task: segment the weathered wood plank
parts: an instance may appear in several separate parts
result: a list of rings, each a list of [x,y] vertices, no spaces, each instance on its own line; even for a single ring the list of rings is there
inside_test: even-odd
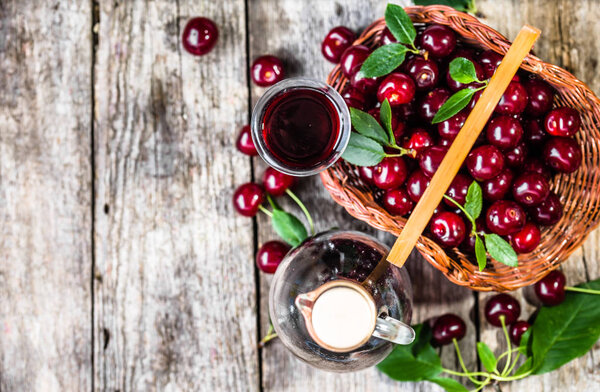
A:
[[[96,366],[95,381],[99,390],[257,390],[259,386],[256,344],[256,304],[254,274],[252,221],[236,215],[230,201],[234,188],[250,179],[250,161],[235,150],[234,143],[239,124],[245,122],[248,111],[248,94],[246,81],[245,8],[243,0],[215,2],[179,1],[130,2],[112,1],[100,3],[99,33],[96,69],[96,174],[97,181],[95,242],[97,251],[96,276],[94,285],[96,350],[94,354]],[[206,56],[194,58],[181,50],[179,35],[189,17],[208,16],[220,27],[220,38],[217,47]]]
[[[290,76],[305,76],[323,80],[334,65],[327,62],[320,53],[320,43],[329,29],[340,24],[348,26],[358,31],[383,15],[386,2],[376,1],[351,1],[341,2],[316,0],[307,2],[264,0],[250,0],[249,8],[250,59],[269,53],[283,58]],[[347,391],[387,390],[429,391],[442,389],[430,383],[402,384],[390,380],[375,369],[371,369],[352,374],[334,374],[316,370],[294,358],[280,342],[276,341],[262,350],[263,386],[266,391],[342,390]],[[419,322],[429,317],[447,312],[454,312],[469,320],[475,302],[473,294],[468,290],[454,286],[422,259],[419,255],[415,254],[407,266],[413,280],[415,295],[415,308],[413,320]],[[335,226],[347,229],[354,229],[374,234],[389,244],[393,243],[393,237],[384,233],[378,233],[367,225],[351,217],[339,206],[334,203],[324,189],[318,176],[301,180],[295,191],[306,204],[316,221],[317,231],[324,230]],[[260,318],[262,333],[266,332],[268,324],[268,293],[271,277],[261,274],[260,297]],[[470,368],[475,366],[475,332],[460,343]],[[277,237],[264,215],[258,218],[259,244]],[[444,364],[449,367],[458,367],[453,350],[444,349],[442,355]],[[255,161],[255,178],[261,179],[265,166],[258,157]],[[253,85],[252,98],[254,103],[264,90]],[[282,204],[300,215],[300,211],[282,197]],[[471,333],[475,330],[474,324],[468,321]]]
[[[32,2],[0,1],[0,149],[0,312],[0,391],[78,391],[91,389],[92,349],[90,278],[92,262],[91,251],[91,111],[91,13],[89,1],[54,2]]]

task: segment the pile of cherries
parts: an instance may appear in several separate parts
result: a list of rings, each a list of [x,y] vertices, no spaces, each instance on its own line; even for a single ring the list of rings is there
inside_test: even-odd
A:
[[[349,83],[341,93],[347,105],[368,112],[378,119],[380,103],[387,98],[393,111],[392,127],[398,145],[414,151],[416,156],[387,157],[376,166],[358,168],[362,181],[373,189],[380,204],[392,215],[408,216],[414,208],[482,92],[477,92],[467,107],[446,121],[432,125],[432,119],[449,96],[462,88],[477,88],[481,84],[464,85],[452,79],[447,66],[456,57],[466,58],[474,64],[479,80],[490,79],[503,57],[489,49],[484,51],[460,41],[449,27],[436,24],[417,27],[416,45],[421,54],[408,54],[403,64],[393,72],[383,77],[365,78],[357,71],[373,50],[363,45],[351,45],[356,35],[346,27],[337,27],[329,32],[322,44],[323,55],[329,60],[338,64]],[[540,243],[540,227],[555,225],[562,218],[563,208],[558,196],[551,190],[550,180],[554,173],[571,173],[578,169],[582,160],[581,148],[573,137],[580,130],[580,115],[574,108],[553,106],[555,91],[549,84],[529,73],[520,71],[512,80],[461,170],[448,189],[447,195],[463,205],[469,185],[475,180],[482,186],[484,208],[476,230],[505,236],[518,254],[532,252]],[[474,254],[474,240],[467,220],[451,201],[443,200],[429,225],[430,237],[443,247],[451,248],[458,247],[468,253]],[[380,46],[397,41],[386,27],[378,37]]]

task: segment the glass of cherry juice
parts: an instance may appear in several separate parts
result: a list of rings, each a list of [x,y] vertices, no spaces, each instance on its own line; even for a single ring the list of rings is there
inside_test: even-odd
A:
[[[340,94],[328,85],[314,80],[299,78],[292,78],[280,82],[268,89],[257,103],[253,111],[251,124],[253,140],[259,154],[270,166],[284,173],[296,176],[307,176],[319,173],[333,164],[340,158],[348,143],[351,131],[351,123],[349,111]]]

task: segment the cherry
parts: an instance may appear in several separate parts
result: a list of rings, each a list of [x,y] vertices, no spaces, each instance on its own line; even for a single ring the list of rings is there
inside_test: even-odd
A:
[[[514,175],[510,169],[505,168],[496,176],[482,183],[482,189],[483,197],[487,200],[491,201],[495,201],[503,199],[508,192],[510,190]]]
[[[438,123],[437,128],[439,135],[442,139],[453,141],[458,134],[465,122],[467,117],[468,113],[463,110],[458,113],[452,117],[442,122]]]
[[[251,129],[249,125],[245,125],[241,130],[236,142],[236,146],[239,151],[247,155],[251,156],[255,156],[258,154],[255,146],[251,136]]]
[[[524,134],[523,139],[529,144],[533,146],[539,146],[544,143],[548,136],[544,129],[539,120],[534,119],[525,120],[522,124],[523,126]]]
[[[288,188],[290,188],[295,182],[295,177],[284,173],[279,172],[271,167],[268,167],[264,173],[262,182],[266,192],[273,196],[280,196],[284,194]]]
[[[340,65],[342,71],[346,77],[351,78],[355,73],[359,71],[363,63],[371,53],[371,50],[367,47],[363,45],[355,45],[347,48],[343,53],[340,59]]]
[[[471,100],[467,105],[465,110],[466,110],[469,112],[471,112],[475,106],[477,102],[481,96],[483,90],[478,90],[480,91],[475,92]]]
[[[541,174],[549,179],[552,176],[549,170],[540,159],[536,158],[528,158],[524,163],[522,167],[522,171],[525,172],[532,171]]]
[[[489,230],[498,235],[506,235],[515,233],[521,230],[525,224],[526,218],[525,213],[521,207],[515,202],[507,200],[500,200],[493,203],[488,209],[486,215],[486,224]]]
[[[510,149],[516,147],[522,138],[523,130],[518,120],[509,116],[502,115],[494,118],[490,121],[486,128],[486,136],[489,143],[503,150]]]
[[[522,113],[527,106],[528,100],[526,89],[519,82],[511,82],[508,86],[501,98],[495,110],[498,113],[503,114],[514,115]]]
[[[410,122],[415,118],[416,114],[416,112],[414,106],[414,98],[413,101],[403,105],[399,105],[393,108],[393,112],[397,115],[399,119],[404,121],[406,122]]]
[[[459,47],[461,48],[456,48],[456,50],[454,51],[445,59],[447,63],[449,63],[456,58],[461,57],[465,58],[471,61],[472,62],[476,62],[476,59],[477,55],[475,51],[471,49],[463,47]]]
[[[423,151],[429,147],[433,146],[434,144],[433,138],[431,136],[425,129],[421,128],[414,128],[409,138],[406,139],[403,144],[403,148],[415,150],[417,152],[417,156]]]
[[[268,87],[284,79],[284,70],[282,61],[277,57],[270,55],[264,55],[266,56],[261,56],[255,59],[251,67],[251,77],[255,84],[261,87]]]
[[[445,314],[439,317],[438,317],[433,326],[432,331],[432,341],[435,346],[443,346],[452,343],[454,339],[461,340],[466,334],[466,325],[462,319],[458,315],[452,314]]]
[[[442,87],[438,87],[426,93],[420,100],[416,108],[417,109],[417,113],[421,118],[429,123],[432,121],[435,115],[450,95],[450,91]]]
[[[369,78],[363,77],[361,73],[357,71],[350,79],[350,85],[354,88],[364,93],[369,94],[373,94],[377,91],[381,78],[379,77],[375,77]]]
[[[455,92],[464,88],[468,87],[477,88],[482,86],[484,84],[473,82],[468,84],[464,84],[457,81],[452,78],[450,74],[449,68],[446,73],[446,83],[449,88]],[[473,62],[474,67],[476,72],[477,79],[481,80],[485,80],[485,75],[481,66],[477,62]]]
[[[497,327],[501,327],[502,325],[501,317],[504,316],[504,324],[509,325],[515,322],[519,317],[521,310],[519,302],[513,297],[508,294],[502,293],[491,297],[486,304],[484,311],[485,317],[489,323]]]
[[[478,60],[481,65],[482,66],[485,78],[488,79],[492,77],[503,58],[501,55],[491,50],[487,50],[479,55]]]
[[[501,152],[495,147],[491,145],[483,145],[472,150],[467,157],[467,166],[470,173],[474,178],[480,181],[491,179],[500,173],[504,167],[504,158]]]
[[[394,117],[392,117],[392,127],[393,131],[394,139],[398,142],[404,134],[404,132],[406,128],[406,123],[399,121]]]
[[[445,211],[434,215],[430,222],[429,230],[434,240],[442,246],[450,248],[458,246],[464,239],[466,235],[466,227],[462,218],[457,214],[453,212],[449,212]]]
[[[412,100],[415,94],[415,84],[409,76],[405,74],[396,72],[388,75],[380,84],[377,93],[378,101],[383,102],[387,97],[390,106],[396,106],[408,103]]]
[[[414,206],[414,202],[410,198],[405,188],[399,188],[397,189],[391,189],[386,191],[383,197],[383,203],[386,210],[391,214],[396,215],[403,216],[411,212]]]
[[[580,116],[577,110],[569,107],[563,107],[557,108],[549,112],[544,121],[545,130],[551,135],[556,136],[567,137],[574,136],[579,131],[581,124]]]
[[[210,19],[202,17],[196,17],[189,20],[185,26],[182,35],[182,43],[185,50],[190,54],[198,56],[204,55],[211,51],[217,42],[218,36],[218,29],[215,23]]]
[[[527,146],[524,142],[520,142],[516,147],[504,151],[504,155],[505,161],[506,166],[513,168],[517,168],[521,167],[524,162],[528,152]]]
[[[546,178],[541,174],[533,172],[526,172],[515,179],[515,180],[512,186],[512,195],[517,202],[527,207],[536,205],[542,202],[548,195],[550,190],[550,186]]]
[[[513,323],[510,327],[509,333],[511,342],[517,346],[520,346],[522,335],[530,328],[530,324],[525,321],[521,320]]]
[[[374,167],[370,166],[363,166],[359,167],[359,175],[363,182],[368,185],[375,185],[373,179],[373,177]]]
[[[539,204],[531,208],[528,212],[534,221],[544,226],[551,226],[557,223],[563,215],[563,207],[558,196],[554,193],[551,190],[546,199]]]
[[[417,56],[407,62],[405,67],[406,73],[412,77],[415,82],[416,88],[418,90],[430,90],[438,84],[439,80],[439,71],[437,63],[432,60],[425,59],[421,56]]]
[[[476,239],[474,235],[472,235],[472,226],[470,222],[466,222],[467,232],[468,234],[465,239],[461,245],[461,249],[471,254],[475,254],[475,245]],[[476,219],[476,233],[487,233],[489,232],[485,226],[485,219],[481,216]]]
[[[425,189],[429,186],[430,180],[421,170],[415,170],[410,176],[407,181],[407,192],[412,201],[418,202],[425,191]]]
[[[382,45],[386,45],[391,43],[395,43],[398,41],[397,40],[386,26],[381,33],[380,41]]]
[[[268,241],[261,246],[256,256],[256,263],[259,269],[265,273],[271,274],[275,272],[278,266],[291,248],[289,245],[280,241]]]
[[[446,193],[446,195],[450,197],[461,205],[464,205],[469,187],[473,181],[465,175],[461,174],[457,174],[450,185]],[[451,207],[456,207],[456,205],[449,200],[444,197],[444,202]]]
[[[428,52],[433,57],[440,58],[445,57],[451,54],[455,48],[457,42],[455,33],[449,27],[434,24],[429,26],[419,35],[418,40],[420,47]]]
[[[524,84],[529,100],[524,112],[535,117],[541,116],[547,113],[552,107],[554,96],[554,89],[547,83],[539,79],[529,79]]]
[[[383,159],[380,163],[375,166],[373,170],[373,181],[376,186],[381,189],[391,189],[396,188],[403,184],[408,176],[408,172],[406,164],[402,157],[389,157]]]
[[[260,185],[253,183],[247,183],[238,187],[235,191],[233,197],[233,203],[236,210],[243,216],[251,217],[255,215],[265,198],[265,194],[264,190]]]
[[[360,110],[364,110],[367,105],[366,96],[358,90],[348,86],[343,90],[341,95],[348,107],[353,107]]]
[[[528,253],[534,250],[539,244],[541,237],[540,231],[538,227],[534,223],[528,222],[524,226],[519,232],[509,235],[509,239],[511,243],[514,250],[518,253]]]
[[[338,63],[344,51],[351,45],[355,38],[355,33],[345,26],[337,26],[328,32],[321,45],[321,50],[324,57],[329,61],[333,63]]]
[[[546,143],[543,150],[543,157],[546,164],[555,170],[562,173],[572,173],[580,167],[582,159],[581,149],[576,140],[568,138],[551,137]]]
[[[563,302],[565,298],[565,291],[566,279],[564,274],[558,270],[553,270],[540,280],[534,284],[534,290],[536,295],[543,304],[549,306],[554,306]]]
[[[419,165],[424,174],[430,177],[434,175],[441,163],[448,149],[444,147],[440,146],[431,146],[426,149],[420,153],[419,158]]]

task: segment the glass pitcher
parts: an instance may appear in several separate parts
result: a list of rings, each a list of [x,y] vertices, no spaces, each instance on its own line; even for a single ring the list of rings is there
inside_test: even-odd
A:
[[[339,372],[357,371],[375,365],[386,357],[393,348],[393,343],[408,344],[414,340],[414,332],[409,325],[412,313],[412,288],[407,272],[386,262],[377,264],[390,251],[387,247],[371,236],[356,231],[328,231],[309,238],[289,253],[278,267],[271,286],[269,301],[270,316],[274,327],[283,344],[298,358],[320,369]],[[312,319],[319,311],[316,304],[334,300],[335,294],[342,294],[341,290],[351,290],[350,297],[344,297],[346,302],[334,306],[341,308],[345,305],[356,308],[340,316],[348,316],[348,331],[341,327],[327,338],[317,330],[321,327]],[[352,341],[352,332],[366,327],[366,337],[353,342],[347,347],[329,345],[325,340],[347,337],[347,343]],[[324,317],[341,309],[329,308]],[[371,314],[373,319],[366,319],[358,314]],[[347,298],[358,300],[349,306]],[[364,305],[366,313],[360,313],[358,308]]]

